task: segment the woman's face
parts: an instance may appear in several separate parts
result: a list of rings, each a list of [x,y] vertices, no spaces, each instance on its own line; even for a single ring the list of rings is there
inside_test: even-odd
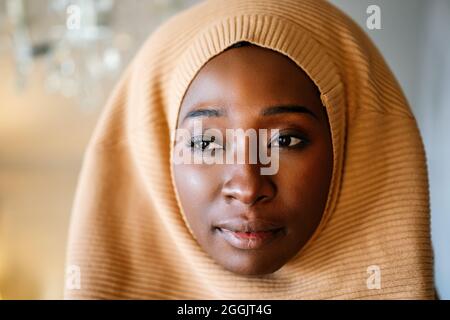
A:
[[[305,244],[319,224],[326,204],[333,164],[332,145],[327,115],[321,102],[318,89],[308,76],[289,58],[274,51],[255,46],[230,49],[211,59],[199,72],[189,87],[182,102],[177,127],[190,130],[189,142],[183,141],[185,152],[201,154],[206,150],[219,149],[229,153],[233,145],[231,141],[212,141],[212,136],[194,136],[194,121],[201,121],[203,129],[214,129],[220,131],[225,140],[227,129],[257,130],[268,128],[266,142],[268,152],[278,151],[278,170],[275,174],[261,175],[261,161],[252,162],[247,159],[245,163],[231,162],[210,164],[182,163],[173,165],[174,178],[179,197],[188,222],[200,245],[215,261],[230,271],[245,275],[261,275],[275,272],[291,259]],[[270,129],[278,129],[280,134],[273,136]],[[250,143],[244,143],[246,152],[250,147]]]

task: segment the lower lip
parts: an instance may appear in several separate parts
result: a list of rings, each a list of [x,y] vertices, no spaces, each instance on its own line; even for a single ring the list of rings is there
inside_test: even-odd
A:
[[[268,244],[280,236],[282,229],[272,231],[248,233],[244,232],[234,232],[226,229],[222,229],[218,229],[219,232],[229,244],[239,249],[243,249],[247,250],[254,249],[258,249]]]

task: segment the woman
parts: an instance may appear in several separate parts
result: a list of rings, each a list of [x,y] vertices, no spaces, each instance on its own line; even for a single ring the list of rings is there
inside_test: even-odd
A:
[[[153,33],[125,73],[108,102],[86,152],[73,210],[68,249],[68,267],[79,271],[79,285],[66,287],[66,298],[223,299],[297,299],[434,298],[432,255],[430,242],[428,182],[424,150],[415,119],[399,86],[380,54],[364,33],[345,15],[328,3],[315,0],[233,0],[229,1],[211,0],[199,4],[175,16]],[[268,166],[257,151],[257,162],[250,161],[254,146],[267,152],[275,170],[265,175],[262,170]],[[240,150],[247,157],[242,163],[217,161]],[[254,130],[256,140],[247,139],[225,134],[228,129],[232,132]]]

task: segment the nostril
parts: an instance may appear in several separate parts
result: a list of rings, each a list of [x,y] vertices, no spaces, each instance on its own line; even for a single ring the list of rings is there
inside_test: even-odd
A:
[[[257,181],[253,179],[245,179],[241,176],[234,176],[232,180],[227,181],[222,187],[222,191],[221,192],[226,203],[230,203],[235,200],[247,205],[252,205],[256,203],[266,201],[273,198],[276,193],[276,187],[273,182],[268,179],[261,179]]]
[[[257,203],[262,202],[269,198],[268,196],[264,195],[259,196],[255,198],[252,200],[248,199],[244,199],[241,197],[236,197],[228,195],[229,196],[225,196],[225,202],[229,204],[230,203],[234,200],[237,200],[247,205],[251,206]]]
[[[262,195],[258,197],[255,201],[256,202],[258,202],[264,200],[265,198],[269,198],[265,195]]]

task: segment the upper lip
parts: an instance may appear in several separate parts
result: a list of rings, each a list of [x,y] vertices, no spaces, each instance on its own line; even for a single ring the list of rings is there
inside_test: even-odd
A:
[[[223,221],[215,225],[216,228],[225,229],[235,232],[261,232],[274,231],[283,228],[283,226],[276,222],[267,220],[257,219],[248,220],[238,219],[231,219],[229,220]]]

